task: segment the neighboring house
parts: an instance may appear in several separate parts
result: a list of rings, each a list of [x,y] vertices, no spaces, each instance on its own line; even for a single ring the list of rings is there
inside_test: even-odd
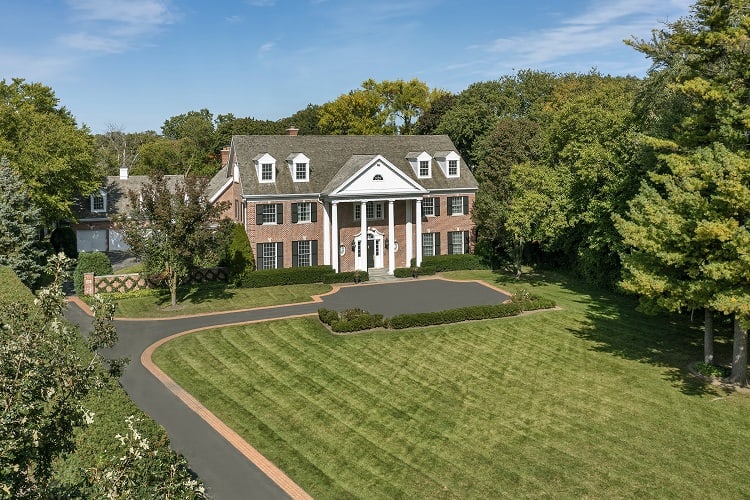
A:
[[[328,264],[338,271],[383,269],[392,274],[396,267],[409,267],[412,259],[419,265],[425,255],[471,253],[474,243],[474,228],[470,215],[478,185],[465,161],[447,136],[300,136],[291,128],[285,136],[234,136],[228,151],[223,152],[223,167],[212,180],[207,191],[211,201],[229,201],[231,207],[224,215],[244,224],[255,254],[258,269],[280,268]]]
[[[142,175],[130,176],[127,168],[120,168],[120,176],[109,176],[105,178],[104,184],[97,193],[80,199],[76,209],[79,221],[70,225],[76,234],[78,251],[125,251],[129,248],[118,231],[113,228],[112,220],[113,216],[127,213],[130,208],[129,191],[140,193],[144,184],[149,182],[149,177]],[[181,175],[165,175],[169,188],[174,189],[178,182],[185,178]]]

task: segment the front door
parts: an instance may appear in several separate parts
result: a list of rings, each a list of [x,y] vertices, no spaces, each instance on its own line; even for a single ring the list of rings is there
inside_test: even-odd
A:
[[[373,268],[374,266],[375,242],[371,239],[367,239],[367,265],[368,269]]]

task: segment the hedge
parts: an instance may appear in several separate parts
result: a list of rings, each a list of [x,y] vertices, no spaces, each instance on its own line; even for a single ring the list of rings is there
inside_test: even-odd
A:
[[[421,268],[431,268],[438,272],[461,270],[487,269],[488,267],[478,255],[472,254],[452,254],[448,255],[427,256],[423,258],[421,264]],[[415,259],[412,259],[412,264],[415,264]]]
[[[394,277],[399,278],[408,278],[413,277],[413,268],[395,268],[394,271]],[[422,266],[417,269],[417,276],[435,275],[436,271],[434,267],[426,266],[428,267]]]
[[[382,315],[376,314],[371,314],[359,309],[347,310],[340,314],[335,311],[322,308],[318,310],[318,316],[321,322],[328,324],[334,332],[350,332],[382,327],[393,329],[400,329],[429,326],[475,320],[492,319],[513,316],[517,315],[524,311],[551,308],[556,305],[553,300],[528,295],[524,295],[522,299],[517,299],[513,302],[491,305],[479,305],[440,311],[396,315],[389,319],[384,320]]]
[[[338,283],[354,282],[354,277],[356,273],[359,273],[360,281],[364,282],[369,280],[369,274],[364,271],[352,271],[350,272],[330,273],[324,276],[322,282],[327,284]]]
[[[93,273],[98,276],[112,274],[113,270],[112,265],[107,255],[101,252],[83,252],[79,254],[78,261],[73,274],[75,290],[78,296],[83,296],[83,275],[86,273]]]
[[[245,273],[239,281],[238,286],[250,288],[298,284],[326,282],[325,278],[329,275],[333,274],[331,266],[327,265],[321,266],[311,266],[262,270]]]

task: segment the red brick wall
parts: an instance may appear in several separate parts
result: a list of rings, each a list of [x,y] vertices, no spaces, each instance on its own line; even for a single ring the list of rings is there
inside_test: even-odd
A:
[[[324,264],[324,220],[325,216],[323,204],[315,199],[300,199],[296,200],[265,200],[261,204],[279,203],[283,204],[283,224],[256,225],[256,203],[247,203],[247,232],[254,252],[257,252],[257,243],[276,242],[284,242],[284,267],[291,267],[292,263],[291,241],[304,240],[318,240],[318,264]],[[470,236],[470,246],[473,251],[474,244],[474,226],[471,220],[471,210],[474,200],[474,193],[456,193],[449,196],[468,196],[470,211],[468,215],[448,216],[447,195],[440,195],[440,216],[422,219],[422,232],[440,232],[440,254],[448,254],[448,231],[468,231]],[[354,203],[340,202],[338,206],[339,244],[345,246],[346,251],[339,261],[341,271],[350,271],[354,269],[354,255],[351,249],[351,242],[361,229],[360,220],[354,220]],[[398,249],[395,254],[395,267],[409,267],[406,258],[406,203],[412,204],[412,213],[414,213],[414,200],[397,200],[394,205],[394,238],[398,245]],[[317,223],[291,223],[291,205],[298,202],[312,202],[313,207],[317,207]],[[388,238],[388,201],[384,200],[384,219],[368,221],[368,228],[376,229]],[[412,225],[412,257],[416,256],[417,245],[421,245],[421,235],[416,235],[416,221]],[[384,267],[389,268],[389,252],[384,249]]]

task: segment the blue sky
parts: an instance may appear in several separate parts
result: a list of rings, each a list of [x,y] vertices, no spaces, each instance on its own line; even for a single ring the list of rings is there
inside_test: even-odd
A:
[[[5,0],[0,18],[0,79],[19,77],[51,86],[63,105],[95,132],[104,132],[110,124],[130,132],[159,129],[167,117],[207,107],[215,115],[224,113],[273,120],[288,116],[312,103],[322,104],[360,86],[363,80],[421,79],[431,87],[460,92],[474,82],[492,80],[527,68],[557,72],[586,72],[594,67],[604,74],[645,76],[649,61],[622,42],[633,35],[648,38],[652,30],[689,13],[691,0],[366,0]]]

